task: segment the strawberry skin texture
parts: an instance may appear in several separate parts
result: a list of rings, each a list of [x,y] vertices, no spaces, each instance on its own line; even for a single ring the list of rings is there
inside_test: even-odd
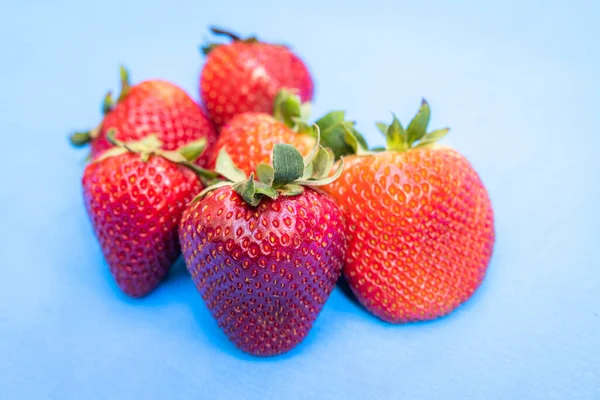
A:
[[[273,149],[275,144],[282,143],[292,144],[303,156],[309,154],[314,144],[315,139],[307,135],[297,133],[270,115],[263,113],[243,113],[235,116],[221,130],[220,135],[215,145],[209,165],[214,168],[219,151],[224,148],[228,153],[235,165],[247,174],[253,173],[259,163],[270,163]]]
[[[163,145],[163,150],[175,150],[197,139],[206,138],[207,142],[206,149],[196,163],[201,166],[205,166],[211,147],[216,140],[217,136],[215,128],[198,104],[193,101],[182,89],[168,82],[159,80],[152,80],[143,82],[132,87],[126,97],[117,103],[114,109],[104,116],[99,136],[91,142],[92,157],[95,158],[112,146],[106,139],[106,132],[112,128],[116,130],[115,137],[119,140],[126,142],[139,140],[151,134],[156,134]]]
[[[403,153],[385,152],[370,156],[349,156],[342,176],[324,189],[338,201],[346,216],[349,247],[343,273],[360,302],[377,317],[392,323],[401,323],[434,319],[448,314],[468,299],[481,284],[491,257],[495,238],[492,206],[486,190],[477,174],[466,159],[456,151],[448,148],[425,148],[409,150]]]
[[[253,355],[267,356],[288,352],[306,337],[341,273],[345,249],[344,225],[341,211],[329,196],[309,189],[297,196],[281,196],[276,200],[264,200],[256,207],[249,206],[229,186],[214,191],[201,201],[195,203],[185,211],[180,227],[180,240],[187,267],[205,303],[220,327],[238,348]]]
[[[202,188],[196,176],[189,170],[157,156],[151,156],[147,162],[142,161],[139,154],[126,153],[88,164],[82,178],[85,207],[111,273],[122,291],[132,297],[142,297],[148,294],[158,286],[180,254],[177,231],[178,224],[185,207]]]
[[[217,126],[221,126],[230,120],[236,114],[252,111],[257,112],[272,113],[276,94],[281,89],[295,90],[303,102],[311,101],[313,94],[313,80],[307,68],[301,59],[284,46],[265,43],[248,43],[241,41],[231,43],[218,46],[209,53],[200,77],[200,94],[211,118]]]

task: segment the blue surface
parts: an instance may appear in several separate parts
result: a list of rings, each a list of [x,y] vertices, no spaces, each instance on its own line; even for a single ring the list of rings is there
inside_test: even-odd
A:
[[[3,274],[0,283],[0,399],[200,399],[315,399],[600,399],[600,318],[599,205],[600,53],[598,48],[600,3],[563,1],[445,2],[348,2],[343,6],[328,5],[323,1],[304,1],[293,11],[289,1],[250,7],[250,2],[149,1],[135,5],[106,0],[101,2],[37,1],[4,2],[0,8],[1,145],[0,240]],[[99,102],[105,90],[117,86],[117,66],[124,61],[137,81],[158,76],[181,84],[197,99],[197,80],[202,61],[196,49],[211,22],[248,33],[256,31],[265,39],[290,43],[308,61],[317,81],[315,117],[332,108],[345,108],[374,145],[382,143],[371,121],[388,120],[393,109],[404,122],[416,111],[422,95],[432,104],[432,127],[453,127],[445,143],[456,147],[472,161],[490,191],[496,214],[497,242],[488,275],[474,298],[450,316],[436,322],[390,326],[367,314],[337,287],[307,340],[289,355],[259,360],[238,352],[217,329],[181,264],[154,294],[138,302],[120,295],[109,276],[83,207],[80,185],[84,154],[68,147],[67,133],[99,122]]]

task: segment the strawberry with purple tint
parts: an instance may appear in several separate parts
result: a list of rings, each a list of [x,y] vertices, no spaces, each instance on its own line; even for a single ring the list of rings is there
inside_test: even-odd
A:
[[[340,209],[329,196],[312,188],[332,182],[341,173],[341,166],[332,177],[326,177],[333,166],[333,153],[319,146],[317,138],[315,147],[305,159],[291,144],[276,144],[273,151],[272,166],[263,163],[257,167],[258,181],[252,173],[249,178],[233,165],[225,150],[220,153],[216,169],[226,180],[204,190],[185,212],[180,225],[179,237],[187,267],[206,305],[225,334],[241,350],[257,356],[269,356],[283,353],[292,349],[306,337],[340,275],[345,253],[344,220]]]

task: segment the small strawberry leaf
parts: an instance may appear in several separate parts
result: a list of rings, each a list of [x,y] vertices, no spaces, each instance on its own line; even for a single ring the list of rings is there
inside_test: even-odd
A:
[[[388,128],[386,132],[387,148],[394,151],[403,151],[408,149],[407,138],[407,134],[400,122],[394,114],[392,124]]]
[[[351,147],[352,151],[347,154],[355,154],[359,155],[363,154],[368,153],[367,144],[363,137],[359,132],[355,130],[353,126],[343,125],[344,133],[344,141]]]
[[[254,207],[259,204],[263,196],[266,196],[272,199],[276,199],[279,195],[278,191],[274,188],[261,182],[255,181],[253,173],[247,180],[233,184],[233,190],[237,192],[248,204]]]
[[[102,103],[101,110],[103,115],[105,115],[109,113],[113,109],[114,105],[114,101],[112,97],[112,92],[108,91],[105,96]]]
[[[256,170],[259,181],[265,183],[265,184],[270,186],[273,184],[274,178],[274,170],[272,166],[265,163],[262,163],[257,166]]]
[[[235,183],[232,187],[234,191],[235,191],[243,198],[245,202],[252,206],[256,206],[260,203],[260,198],[256,196],[255,182],[253,178],[253,174],[251,174],[250,178],[246,180]]]
[[[108,158],[117,156],[123,154],[127,153],[129,151],[125,148],[121,147],[113,147],[103,152],[100,156],[93,160],[93,162],[98,162]]]
[[[257,194],[264,195],[272,199],[276,199],[278,197],[279,193],[276,189],[271,186],[264,183],[262,182],[256,181],[254,182],[255,188],[255,193]]]
[[[129,93],[131,86],[129,78],[129,74],[125,67],[121,65],[120,69],[121,91],[118,98],[118,102],[122,101]]]
[[[428,133],[424,135],[422,139],[419,142],[414,148],[418,148],[427,146],[432,144],[436,142],[448,134],[449,130],[449,128],[445,128],[445,129],[436,130]]]
[[[232,182],[240,182],[246,180],[246,176],[245,173],[235,166],[231,158],[228,154],[224,148],[220,150],[220,151],[217,157],[215,171],[227,179]]]
[[[287,144],[275,144],[273,151],[273,161],[274,175],[273,186],[278,187],[292,182],[302,177],[304,169],[304,163],[301,153],[291,145]]]
[[[288,184],[279,189],[280,193],[285,196],[295,196],[300,194],[303,193],[304,189],[301,185],[293,184]]]
[[[206,146],[207,141],[206,138],[201,138],[197,140],[192,142],[191,142],[184,146],[178,149],[178,153],[182,155],[187,161],[193,162],[197,160],[204,151]]]
[[[325,147],[332,149],[336,158],[349,154],[356,153],[356,148],[360,145],[363,149],[367,149],[367,144],[361,134],[354,129],[354,122],[345,120],[345,111],[333,111],[316,121],[316,125],[321,129],[321,144]],[[346,133],[347,129],[353,131],[356,136],[349,143]]]
[[[299,96],[289,90],[283,89],[277,93],[274,103],[273,115],[277,120],[282,122],[287,126],[291,128],[295,128],[295,119],[301,119],[302,115],[302,104]]]
[[[320,129],[318,125],[314,125],[314,132],[316,136],[316,139],[312,149],[311,150],[309,154],[305,157],[303,159],[304,166],[305,170],[304,175],[306,175],[306,170],[311,164],[319,151],[319,147],[320,147],[319,143],[321,138],[320,133]]]
[[[423,98],[421,106],[418,112],[409,124],[406,131],[407,133],[407,139],[408,147],[410,148],[412,144],[416,141],[421,139],[426,133],[427,127],[429,123],[430,117],[430,109],[428,103]]]
[[[326,176],[330,172],[334,162],[334,155],[332,150],[328,148],[327,149],[319,145],[319,151],[312,164],[312,169],[311,178],[316,179],[320,179]]]
[[[341,174],[343,170],[344,162],[343,157],[338,163],[335,173],[329,177],[316,180],[304,180],[306,179],[297,180],[293,183],[300,185],[311,186],[322,186],[327,185],[338,179]]]
[[[382,122],[376,122],[376,125],[378,129],[383,135],[387,136],[388,125]]]

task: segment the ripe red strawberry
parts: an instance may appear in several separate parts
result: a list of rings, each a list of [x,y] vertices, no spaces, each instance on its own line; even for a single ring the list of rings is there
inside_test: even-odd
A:
[[[254,172],[259,164],[268,163],[275,144],[280,143],[292,144],[303,156],[307,156],[315,144],[316,133],[313,128],[300,120],[305,117],[303,112],[299,97],[283,91],[278,96],[273,107],[275,115],[252,112],[237,114],[221,129],[219,137],[213,148],[212,157],[208,165],[213,168],[220,150],[224,149],[237,167],[247,174]],[[345,121],[345,114],[341,111],[334,111],[319,119],[315,124],[320,128],[322,145],[333,149],[335,156],[339,157],[353,150],[340,139],[344,134],[344,128],[353,129],[354,122]]]
[[[121,67],[122,90],[117,103],[113,104],[110,92],[106,98],[103,106],[104,118],[100,125],[92,131],[77,133],[72,136],[71,140],[74,145],[81,146],[91,142],[91,154],[93,159],[112,146],[106,139],[106,133],[111,129],[115,129],[117,139],[124,141],[137,141],[151,134],[156,134],[162,143],[165,150],[175,150],[190,142],[204,137],[207,142],[207,150],[197,161],[197,165],[204,166],[211,151],[211,148],[217,137],[216,131],[211,122],[197,103],[194,102],[184,90],[169,82],[161,80],[148,80],[133,86],[129,84],[127,72]]]
[[[388,151],[348,157],[342,177],[325,188],[337,201],[345,213],[349,245],[344,273],[353,291],[364,306],[381,319],[395,323],[433,319],[449,313],[469,298],[482,282],[492,253],[495,238],[492,206],[484,185],[466,158],[451,148],[440,146],[434,143],[447,133],[447,129],[426,133],[430,112],[425,100],[420,111],[405,131],[396,119],[385,131],[388,143]]]
[[[209,310],[227,336],[238,348],[253,355],[264,356],[280,354],[289,351],[306,337],[340,275],[345,251],[343,218],[340,210],[329,196],[299,185],[319,185],[328,181],[318,181],[333,163],[332,153],[321,149],[312,163],[313,178],[301,178],[304,168],[302,157],[299,152],[289,145],[277,145],[274,150],[274,169],[264,164],[259,168],[261,181],[255,181],[252,174],[248,180],[241,171],[232,173],[223,169],[224,151],[217,165],[217,172],[239,182],[216,188],[199,201],[195,202],[184,212],[179,233],[183,253],[189,271]]]
[[[200,94],[211,118],[218,127],[228,122],[235,114],[252,111],[254,112],[271,113],[274,101],[278,91],[285,88],[297,93],[303,102],[310,101],[313,96],[313,82],[308,69],[301,59],[288,48],[282,45],[260,42],[256,38],[242,39],[234,34],[215,28],[210,28],[214,34],[227,36],[232,39],[232,43],[207,46],[203,48],[207,58],[201,73],[200,84]]]
[[[200,181],[190,169],[173,161],[177,161],[174,152],[162,152],[157,148],[161,145],[154,136],[141,142],[128,142],[128,148],[139,151],[142,155],[120,148],[114,148],[86,166],[82,180],[85,205],[94,230],[112,274],[121,290],[130,296],[137,297],[145,296],[158,286],[180,254],[177,233],[177,227],[182,213],[186,206],[202,188]]]

